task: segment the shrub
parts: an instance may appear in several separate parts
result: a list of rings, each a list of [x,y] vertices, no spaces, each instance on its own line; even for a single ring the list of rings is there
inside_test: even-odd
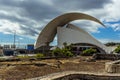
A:
[[[66,57],[72,57],[73,56],[73,52],[72,54],[71,51],[67,48],[62,48],[62,50],[61,50],[63,55]]]
[[[120,53],[120,45],[118,46],[117,47],[114,51],[116,52],[114,53]]]
[[[43,58],[44,56],[45,55],[41,53],[37,53],[36,56],[36,58]]]
[[[69,51],[68,51],[64,54],[68,57],[72,57],[73,55],[74,54]]]
[[[72,57],[73,56],[73,52],[72,54],[71,51],[67,48],[66,47],[61,49],[59,48],[57,48],[52,51],[52,55],[58,57]]]
[[[84,50],[82,54],[80,55],[85,56],[90,56],[97,52],[97,50],[95,49],[89,48],[91,49],[88,49]]]
[[[62,56],[62,53],[61,55],[62,51],[61,49],[57,47],[57,48],[52,51],[52,56]]]
[[[21,55],[19,56],[18,54],[17,58],[23,59],[27,59],[31,57],[27,55]]]

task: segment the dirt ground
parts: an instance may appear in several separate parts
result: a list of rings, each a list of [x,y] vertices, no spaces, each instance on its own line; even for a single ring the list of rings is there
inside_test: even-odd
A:
[[[82,71],[97,72],[104,72],[105,66],[105,62],[109,62],[109,60],[103,60],[89,61],[91,62],[87,61],[86,60],[90,57],[77,57],[77,58],[61,59],[58,60],[58,59],[41,60],[39,61],[26,61],[10,62],[0,62],[0,79],[3,80],[18,80],[31,78],[38,77],[53,73],[57,72],[66,71]]]

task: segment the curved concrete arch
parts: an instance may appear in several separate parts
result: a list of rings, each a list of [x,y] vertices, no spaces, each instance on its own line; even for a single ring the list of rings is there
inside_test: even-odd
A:
[[[101,23],[103,22],[101,22],[97,19],[89,15],[81,13],[66,13],[68,14],[64,14],[62,15],[57,17],[47,24],[40,34],[39,34],[35,47],[37,48],[44,45],[48,45],[51,41],[52,42],[57,32],[57,27],[60,26],[62,27],[68,23],[75,20],[83,20],[81,19],[90,20],[96,22],[104,26],[105,25]]]

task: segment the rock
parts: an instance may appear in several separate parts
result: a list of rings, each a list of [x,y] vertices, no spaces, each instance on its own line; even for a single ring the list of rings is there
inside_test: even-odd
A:
[[[118,61],[114,61],[105,63],[105,71],[109,73],[120,73],[120,63],[119,65],[120,60],[116,60]]]
[[[87,58],[86,61],[89,62],[95,62],[97,61],[93,58]]]

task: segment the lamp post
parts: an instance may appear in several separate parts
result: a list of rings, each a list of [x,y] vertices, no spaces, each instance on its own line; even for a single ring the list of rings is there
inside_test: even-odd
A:
[[[14,49],[15,51],[15,47],[16,37],[16,29],[14,32],[14,44],[13,42]]]

